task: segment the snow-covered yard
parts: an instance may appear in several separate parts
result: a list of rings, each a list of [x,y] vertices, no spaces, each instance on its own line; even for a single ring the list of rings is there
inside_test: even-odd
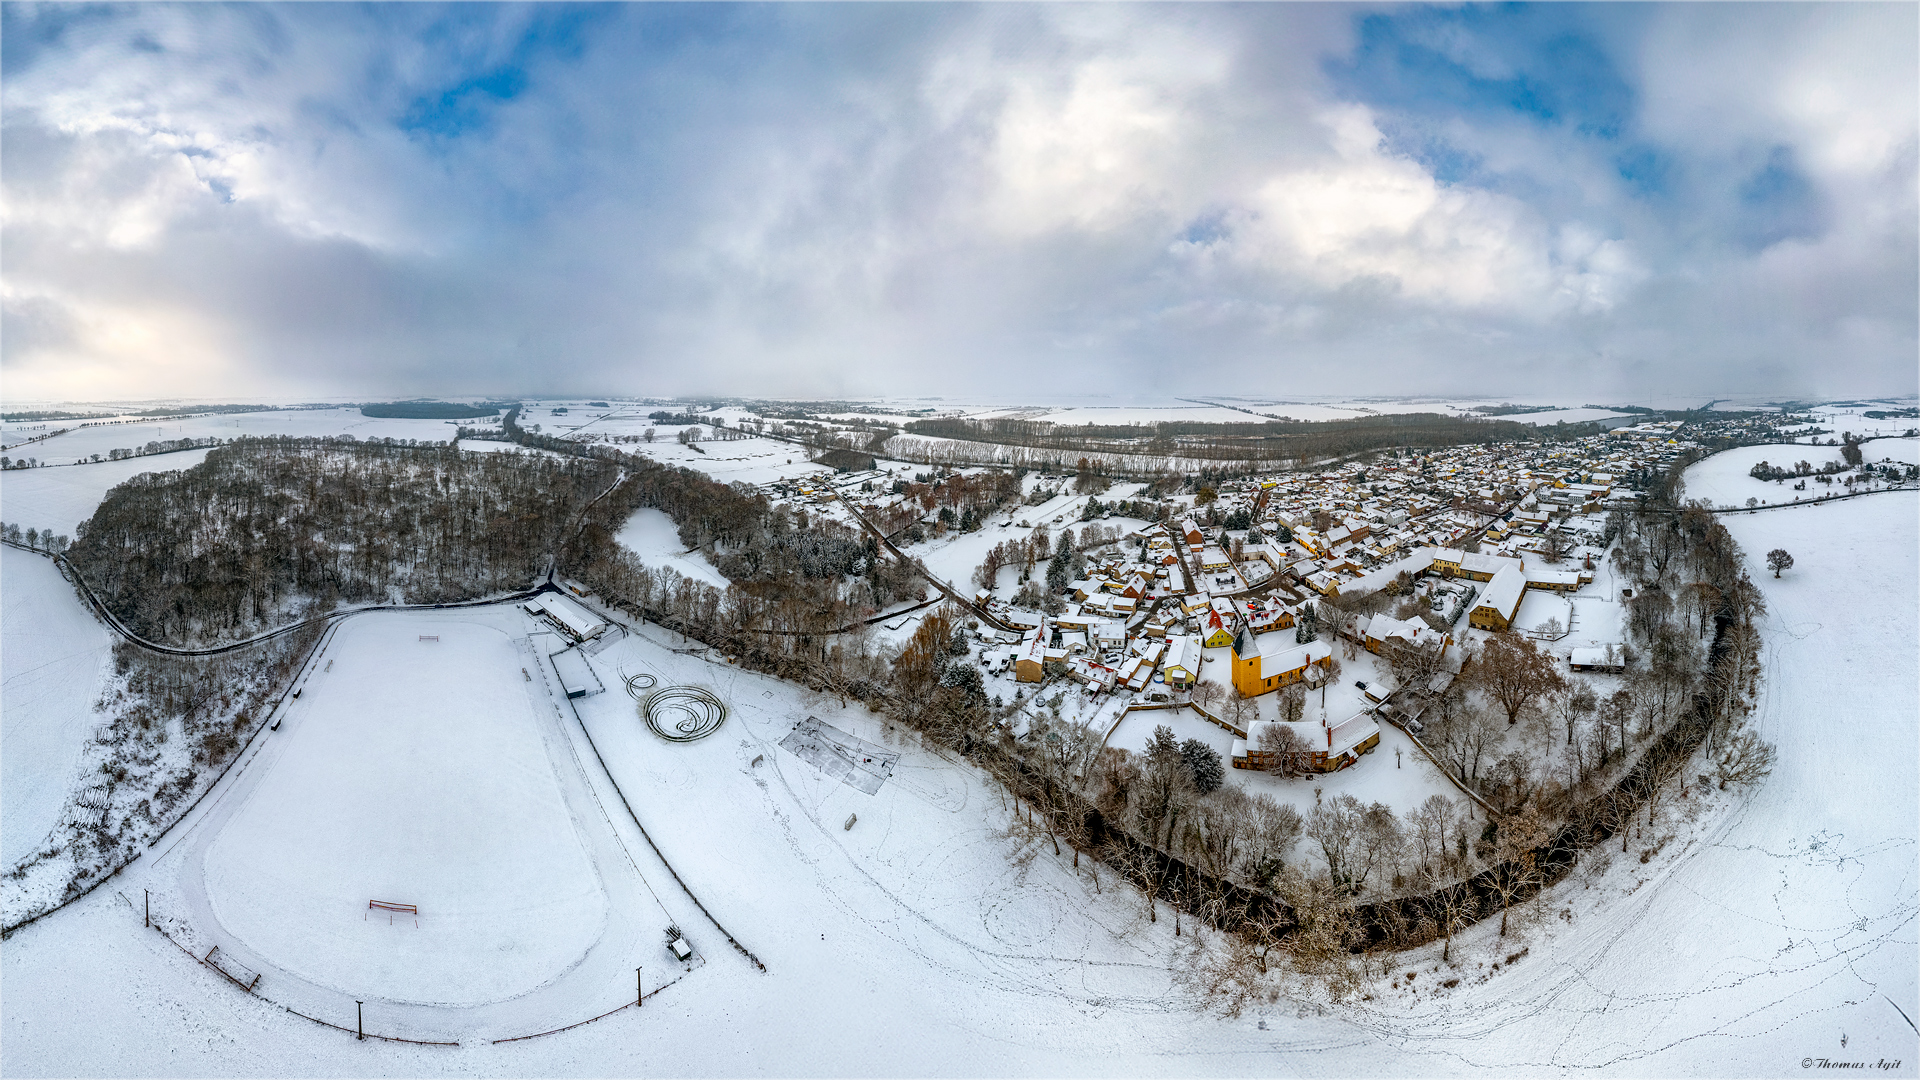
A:
[[[1148,746],[1155,727],[1166,724],[1180,741],[1196,737],[1220,753],[1227,767],[1227,781],[1251,794],[1264,792],[1306,816],[1318,801],[1348,793],[1365,804],[1383,803],[1403,817],[1436,793],[1465,806],[1465,797],[1400,730],[1385,722],[1380,723],[1380,744],[1353,765],[1334,773],[1289,779],[1255,770],[1230,768],[1230,754],[1233,735],[1188,709],[1136,710],[1125,715],[1106,744],[1140,752]],[[1311,863],[1316,857],[1308,844],[1297,851],[1298,857]]]

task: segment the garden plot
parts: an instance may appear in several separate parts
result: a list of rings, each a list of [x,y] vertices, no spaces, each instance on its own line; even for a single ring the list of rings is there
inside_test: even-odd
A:
[[[726,580],[701,552],[686,553],[678,535],[678,527],[665,512],[651,508],[641,508],[634,512],[615,535],[616,541],[639,557],[649,567],[671,569],[686,578],[722,588],[727,585]]]
[[[93,712],[93,703],[102,688],[111,650],[110,634],[86,609],[49,559],[13,548],[0,548],[0,658],[4,658],[4,685],[0,687],[0,863],[11,868],[44,841],[61,816],[84,746],[95,726],[107,720]]]
[[[68,466],[0,471],[0,514],[7,522],[74,535],[77,525],[93,515],[109,490],[133,477],[147,473],[189,469],[203,461],[209,450],[201,449],[120,460]]]
[[[220,926],[272,965],[341,992],[399,1001],[475,1004],[510,997],[546,983],[578,960],[599,936],[607,914],[605,895],[564,804],[534,716],[528,654],[490,622],[515,614],[364,616],[344,622],[328,651],[327,667],[313,676],[285,721],[278,756],[206,848],[205,893]],[[370,900],[416,905],[419,927],[370,909]]]

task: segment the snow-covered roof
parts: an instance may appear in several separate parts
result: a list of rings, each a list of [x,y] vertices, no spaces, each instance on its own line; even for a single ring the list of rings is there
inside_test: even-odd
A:
[[[607,623],[572,599],[558,593],[541,593],[526,604],[526,609],[533,613],[544,614],[575,637],[584,640],[598,635],[606,629]]]
[[[1521,570],[1508,566],[1498,571],[1489,582],[1485,591],[1475,605],[1476,609],[1488,608],[1499,613],[1503,619],[1511,620],[1525,591],[1526,579]]]
[[[1259,676],[1262,680],[1275,677],[1305,668],[1310,664],[1324,661],[1332,655],[1332,649],[1328,643],[1319,640],[1280,649],[1281,642],[1273,640],[1274,635],[1263,635],[1253,638],[1253,646],[1258,650]],[[1252,652],[1242,655],[1250,658]]]

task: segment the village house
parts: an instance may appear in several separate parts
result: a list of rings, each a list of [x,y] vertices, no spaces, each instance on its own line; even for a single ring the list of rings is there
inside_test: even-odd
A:
[[[1289,728],[1305,747],[1294,767],[1300,771],[1322,773],[1334,772],[1356,763],[1361,756],[1378,746],[1380,739],[1380,729],[1373,717],[1363,711],[1337,724],[1327,724],[1316,721],[1289,722],[1279,721],[1255,721],[1249,724],[1246,738],[1232,741],[1231,764],[1236,769],[1270,769],[1280,764],[1275,759],[1275,751],[1261,748],[1270,729]]]
[[[1496,573],[1469,613],[1469,624],[1476,628],[1498,631],[1508,630],[1522,600],[1526,587],[1526,579],[1521,571],[1510,566]]]
[[[1233,641],[1231,657],[1231,682],[1242,697],[1251,698],[1306,679],[1309,667],[1317,665],[1324,669],[1332,657],[1332,649],[1325,641],[1317,641],[1290,646],[1278,635],[1259,636],[1242,631]]]
[[[1200,635],[1203,645],[1208,648],[1225,647],[1232,644],[1238,620],[1230,600],[1218,599],[1212,601],[1205,613],[1201,617]]]
[[[1040,625],[1026,634],[1015,654],[1014,667],[1016,681],[1035,684],[1044,681],[1046,656],[1046,626],[1043,619]]]
[[[1202,659],[1201,643],[1195,635],[1177,635],[1169,639],[1166,656],[1162,668],[1167,685],[1175,689],[1187,689],[1197,680]]]

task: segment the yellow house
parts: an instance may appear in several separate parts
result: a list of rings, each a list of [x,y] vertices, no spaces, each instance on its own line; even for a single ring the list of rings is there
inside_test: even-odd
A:
[[[1498,631],[1508,630],[1524,596],[1526,581],[1523,571],[1507,566],[1495,574],[1469,614],[1469,624],[1477,628]]]
[[[1202,644],[1208,648],[1224,647],[1232,644],[1234,637],[1234,627],[1237,621],[1229,606],[1223,614],[1221,607],[1228,605],[1227,601],[1216,601],[1200,619]]]
[[[1265,640],[1244,631],[1234,639],[1231,660],[1231,676],[1234,687],[1242,697],[1252,698],[1305,678],[1310,667],[1317,664],[1324,669],[1332,657],[1331,647],[1322,640],[1289,647],[1273,635],[1266,635]]]
[[[1013,665],[1017,682],[1035,683],[1045,681],[1046,628],[1043,620],[1041,626],[1032,631],[1019,648]]]

